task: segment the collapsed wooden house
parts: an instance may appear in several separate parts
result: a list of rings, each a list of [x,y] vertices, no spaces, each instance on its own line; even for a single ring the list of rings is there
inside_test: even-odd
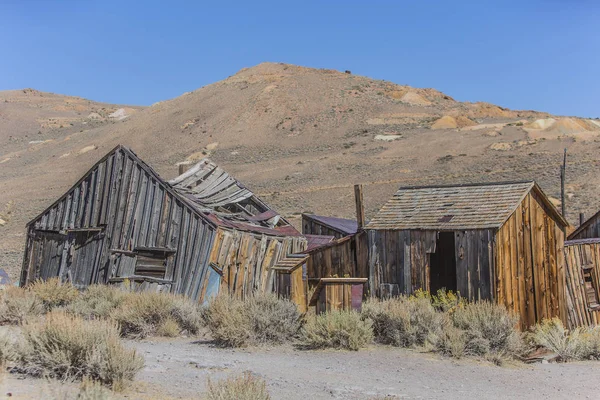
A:
[[[566,323],[565,278],[563,246],[567,223],[535,182],[513,182],[446,186],[402,187],[366,226],[369,250],[369,287],[372,294],[382,296],[413,293],[418,289],[434,292],[441,288],[456,291],[470,300],[491,300],[519,313],[523,326],[529,326],[545,318],[558,317]]]
[[[74,186],[38,216],[27,224],[27,239],[20,282],[23,286],[37,279],[60,278],[81,288],[91,284],[128,282],[135,290],[157,290],[180,294],[203,301],[223,289],[242,297],[252,291],[273,291],[275,277],[273,267],[288,254],[302,252],[306,247],[306,241],[295,228],[240,183],[208,159],[204,159],[170,182],[164,180],[128,148],[117,146],[92,167]]]

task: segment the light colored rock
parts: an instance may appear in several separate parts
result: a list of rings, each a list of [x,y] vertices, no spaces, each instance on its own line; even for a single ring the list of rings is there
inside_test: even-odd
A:
[[[115,119],[118,120],[122,120],[128,117],[129,115],[125,109],[124,108],[120,108],[113,112],[114,113],[109,114],[109,118]]]
[[[95,145],[89,145],[91,146],[87,146],[78,151],[78,153],[79,155],[84,154],[90,151],[96,150],[98,147]]]
[[[387,134],[383,135],[377,135],[373,138],[376,140],[389,142],[397,140],[403,137],[401,136],[403,135],[391,134]]]
[[[507,151],[511,149],[512,147],[513,146],[509,143],[501,142],[496,142],[498,143],[494,143],[488,147],[492,150],[499,151]]]
[[[209,151],[215,150],[218,146],[219,144],[218,142],[215,142],[208,144],[205,148]]]
[[[0,218],[0,226],[5,226],[7,222],[8,221],[3,220],[5,219]]]
[[[426,98],[419,94],[411,91],[409,91],[400,98],[400,101],[411,105],[426,106],[430,105],[433,103],[432,102],[426,99]]]
[[[440,129],[455,129],[459,127],[455,118],[451,116],[443,116],[434,122],[431,128],[435,130]]]

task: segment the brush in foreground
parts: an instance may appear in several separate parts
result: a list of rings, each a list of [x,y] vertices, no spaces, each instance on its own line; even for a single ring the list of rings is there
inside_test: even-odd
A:
[[[45,321],[26,325],[23,331],[24,341],[18,347],[16,361],[18,370],[36,376],[47,376],[59,379],[80,379],[87,377],[117,389],[121,388],[125,381],[132,380],[135,375],[144,365],[143,358],[137,354],[135,350],[129,350],[124,347],[119,337],[119,331],[116,323],[109,320],[93,320],[89,321],[61,312],[52,312],[46,315]]]
[[[246,372],[241,375],[224,379],[215,383],[208,378],[208,391],[205,397],[208,400],[270,400],[271,398],[267,390],[266,384],[264,380],[253,375],[250,372]]]
[[[303,347],[312,349],[329,348],[353,350],[355,351],[367,346],[373,339],[372,321],[369,319],[363,319],[359,313],[354,311],[333,311],[314,316],[310,316],[307,320],[302,330],[301,340]]]
[[[271,344],[278,344],[286,342],[297,334],[300,324],[300,315],[295,304],[287,300],[278,298],[273,294],[257,294],[248,298],[244,301],[224,295],[220,295],[211,300],[204,312],[204,318],[213,338],[217,344],[227,347],[242,347],[250,345]]]
[[[559,318],[553,318],[542,322],[534,327],[528,337],[529,341],[536,346],[541,346],[557,354],[560,361],[580,360],[589,359],[600,359],[600,326],[590,327],[579,327],[570,331],[566,329]]]

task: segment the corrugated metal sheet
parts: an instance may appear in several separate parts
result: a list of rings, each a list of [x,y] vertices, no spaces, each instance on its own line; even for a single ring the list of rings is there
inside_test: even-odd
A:
[[[351,235],[356,233],[358,229],[358,224],[356,220],[333,217],[315,215],[311,214],[305,214],[305,216],[314,220],[335,230],[337,230],[347,235]]]
[[[307,240],[307,245],[306,252],[320,247],[328,244],[336,240],[334,236],[325,235],[302,234]]]
[[[454,186],[416,187],[400,188],[393,198],[386,203],[365,228],[369,229],[416,229],[449,230],[495,228],[500,227],[516,208],[520,202],[534,186],[535,182],[512,182],[510,183],[491,183]]]
[[[300,233],[276,212],[264,203],[242,184],[209,159],[205,158],[200,161],[181,175],[168,182],[178,193],[190,201],[197,209],[210,217],[211,221],[221,226],[260,233],[283,236],[288,235],[296,236]]]

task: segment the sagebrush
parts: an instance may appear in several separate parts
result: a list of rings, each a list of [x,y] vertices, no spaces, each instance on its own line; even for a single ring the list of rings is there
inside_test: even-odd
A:
[[[0,291],[0,325],[5,324],[14,324],[16,325],[24,323],[26,320],[41,316],[45,311],[44,306],[41,300],[32,292],[28,290],[15,287],[8,287],[4,290]]]
[[[207,387],[208,390],[205,396],[205,400],[270,400],[271,398],[267,389],[266,382],[262,379],[255,376],[249,372],[246,372],[241,375],[231,377],[214,382],[208,378]]]
[[[565,328],[561,320],[557,318],[545,320],[533,327],[527,338],[533,346],[540,346],[557,353],[559,361],[565,361],[591,359],[600,359],[600,326],[590,327],[579,327],[570,331]]]
[[[117,324],[109,320],[87,320],[62,312],[52,312],[47,314],[43,321],[27,324],[23,327],[23,341],[17,346],[15,360],[17,369],[24,373],[36,376],[45,376],[61,379],[82,379],[86,377],[118,389],[126,380],[131,380],[144,364],[143,358],[134,351],[126,349],[121,342]]]
[[[57,307],[66,306],[76,299],[80,292],[69,282],[62,283],[57,277],[44,280],[37,280],[27,288],[41,300],[47,310],[49,311]]]
[[[355,311],[333,311],[308,317],[306,322],[302,329],[301,341],[303,347],[312,349],[325,348],[356,350],[367,346],[373,339],[373,330],[372,321],[361,317],[361,314]]]
[[[219,295],[212,299],[204,311],[204,319],[213,338],[218,345],[229,347],[241,347],[250,345],[269,344],[280,344],[293,338],[298,332],[301,321],[301,316],[297,309],[296,305],[288,300],[279,298],[274,294],[255,294],[244,301],[225,295]]]

